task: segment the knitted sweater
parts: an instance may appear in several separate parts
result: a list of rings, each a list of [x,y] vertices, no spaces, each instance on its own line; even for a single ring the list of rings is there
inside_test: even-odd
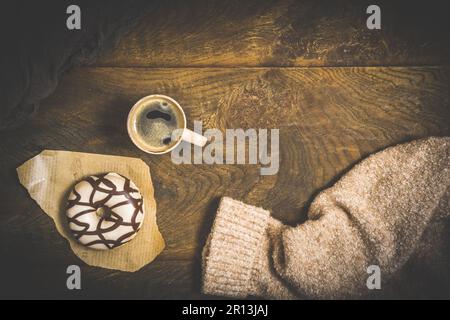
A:
[[[237,297],[255,296],[279,299],[302,298],[357,298],[369,294],[367,283],[369,277],[368,268],[374,265],[379,267],[382,286],[392,278],[412,256],[419,256],[421,250],[430,255],[434,249],[422,244],[435,243],[428,238],[435,238],[437,228],[450,213],[450,138],[429,138],[392,147],[371,156],[357,165],[332,187],[321,192],[314,200],[309,209],[307,221],[295,227],[288,226],[271,217],[268,211],[226,197],[222,198],[213,227],[203,251],[203,292],[209,294]]]

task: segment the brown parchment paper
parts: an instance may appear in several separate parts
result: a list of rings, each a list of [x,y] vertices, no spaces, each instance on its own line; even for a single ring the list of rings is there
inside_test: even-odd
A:
[[[29,160],[17,169],[19,179],[21,183],[28,191],[30,195],[53,220],[59,233],[68,240],[74,253],[88,265],[131,272],[136,271],[153,260],[163,249],[165,245],[164,240],[158,229],[156,221],[156,203],[154,197],[154,192],[149,167],[140,159],[127,157],[103,155],[64,151],[44,150],[40,154]],[[140,190],[144,200],[145,216],[143,225],[135,238],[129,242],[117,248],[110,250],[97,250],[88,248],[80,244],[71,236],[65,216],[66,200],[73,186],[81,179],[87,176],[110,172],[115,172],[125,176],[132,180]]]

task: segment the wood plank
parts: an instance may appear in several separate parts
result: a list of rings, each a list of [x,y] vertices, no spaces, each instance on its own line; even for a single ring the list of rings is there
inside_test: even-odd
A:
[[[382,30],[369,30],[366,26],[368,1],[363,0],[339,1],[313,0],[271,0],[267,1],[251,0],[198,0],[190,1],[174,0],[155,3],[148,8],[139,24],[131,33],[120,40],[114,50],[107,52],[96,62],[96,66],[147,66],[152,67],[225,66],[344,66],[417,65],[448,65],[450,61],[450,26],[447,22],[445,2],[431,2],[424,6],[422,2],[381,0],[376,2],[382,13]]]
[[[450,134],[450,68],[420,67],[363,67],[359,68],[184,68],[180,69],[136,68],[81,68],[73,71],[62,81],[55,93],[43,103],[40,113],[22,129],[0,135],[0,236],[2,260],[10,262],[3,273],[20,291],[27,288],[26,279],[36,279],[29,295],[37,296],[48,288],[49,294],[71,295],[59,287],[65,285],[65,267],[73,263],[82,265],[89,296],[106,297],[118,292],[144,298],[199,297],[200,252],[213,221],[219,198],[225,195],[271,210],[274,216],[288,223],[304,221],[308,205],[315,194],[332,183],[353,164],[369,154],[388,146],[418,137]],[[72,254],[66,241],[57,234],[51,221],[28,196],[17,180],[14,168],[44,149],[58,149],[139,157],[149,164],[155,188],[158,224],[168,246],[156,261],[134,275],[86,266]],[[133,146],[126,133],[125,122],[130,107],[141,97],[153,93],[160,93],[175,97],[185,109],[190,127],[194,119],[203,121],[205,128],[279,128],[281,165],[277,176],[260,176],[258,165],[176,165],[171,162],[170,155],[158,156],[147,155]],[[36,269],[27,275],[25,265]]]

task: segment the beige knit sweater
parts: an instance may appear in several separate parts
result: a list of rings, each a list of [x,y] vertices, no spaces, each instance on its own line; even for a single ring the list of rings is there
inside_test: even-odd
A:
[[[356,166],[332,187],[321,192],[314,200],[309,209],[307,221],[295,227],[285,225],[271,217],[268,211],[226,197],[222,198],[211,233],[203,251],[203,292],[209,294],[237,297],[255,296],[280,299],[293,298],[344,298],[363,297],[371,292],[366,285],[369,275],[367,268],[372,265],[380,266],[382,286],[389,282],[413,256],[433,260],[434,251],[439,256],[439,246],[430,247],[443,229],[439,227],[450,213],[450,138],[429,138],[389,148],[369,157]]]

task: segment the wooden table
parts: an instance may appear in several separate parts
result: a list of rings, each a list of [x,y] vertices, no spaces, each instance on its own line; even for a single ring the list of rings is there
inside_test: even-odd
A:
[[[40,113],[22,128],[0,135],[0,255],[3,269],[1,294],[11,297],[96,298],[207,298],[200,294],[200,268],[201,250],[212,223],[220,197],[225,195],[271,210],[274,216],[288,223],[303,222],[310,202],[319,191],[331,185],[354,164],[367,155],[391,145],[421,137],[450,134],[450,46],[441,11],[412,6],[407,8],[387,1],[377,1],[382,9],[382,30],[366,29],[365,5],[360,3],[313,1],[252,1],[180,1],[161,4],[149,12],[134,30],[93,64],[75,69],[65,76],[52,96],[44,100]],[[126,273],[87,266],[72,253],[67,242],[56,231],[52,222],[19,184],[15,168],[44,149],[56,149],[140,157],[150,166],[155,188],[158,224],[167,244],[166,248],[156,260],[135,273]],[[190,127],[195,119],[203,121],[204,128],[280,128],[280,169],[276,176],[260,176],[258,165],[174,165],[169,155],[159,156],[147,155],[136,148],[127,136],[125,122],[130,107],[141,97],[152,93],[166,94],[178,100],[186,111]],[[66,290],[66,267],[72,263],[82,267],[82,291]]]

